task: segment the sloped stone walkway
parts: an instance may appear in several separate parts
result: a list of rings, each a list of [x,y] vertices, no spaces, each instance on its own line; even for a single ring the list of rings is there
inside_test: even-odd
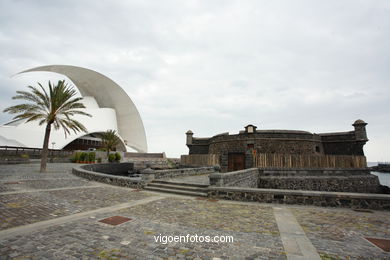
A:
[[[195,184],[210,185],[209,178],[209,174],[203,174],[205,175],[201,175],[189,176],[181,177],[162,179],[164,180],[176,182],[180,182],[184,183]]]

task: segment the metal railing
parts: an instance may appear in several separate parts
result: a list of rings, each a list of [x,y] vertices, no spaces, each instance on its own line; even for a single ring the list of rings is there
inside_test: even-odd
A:
[[[0,146],[0,156],[16,156],[27,155],[31,157],[38,157],[40,156],[42,152],[42,148],[21,147],[13,146]],[[65,157],[70,156],[73,152],[74,151],[67,150],[53,149],[49,149],[49,156],[61,157]]]

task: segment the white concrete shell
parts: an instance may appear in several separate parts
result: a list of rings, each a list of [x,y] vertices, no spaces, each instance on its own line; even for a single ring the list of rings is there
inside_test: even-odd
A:
[[[93,116],[92,118],[81,116],[74,118],[80,120],[86,127],[89,133],[103,132],[109,129],[113,129],[117,131],[125,146],[127,151],[133,149],[139,152],[147,152],[147,147],[146,136],[142,120],[137,109],[132,101],[123,89],[113,81],[107,77],[95,71],[88,69],[74,66],[62,65],[52,65],[33,68],[19,73],[23,73],[37,71],[54,72],[64,75],[70,79],[79,90],[84,99],[83,102],[86,107],[85,111]],[[43,142],[44,126],[39,126],[34,122],[24,124],[24,122],[7,123],[0,127],[0,145],[10,145],[32,147],[41,147]],[[64,138],[63,129],[57,131],[53,131],[49,143],[56,142],[55,148],[62,148],[74,140],[86,134],[82,132],[77,135],[73,134],[66,139]]]

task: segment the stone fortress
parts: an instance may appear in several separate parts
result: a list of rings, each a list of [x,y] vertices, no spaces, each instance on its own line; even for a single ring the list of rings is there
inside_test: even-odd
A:
[[[244,130],[236,134],[222,133],[209,138],[194,138],[192,130],[186,133],[186,143],[189,149],[189,155],[182,156],[182,163],[191,166],[219,165],[221,172],[210,176],[210,185],[221,186],[295,190],[376,193],[381,192],[378,178],[369,172],[364,154],[363,147],[368,140],[366,130],[367,123],[360,119],[353,122],[354,131],[316,134],[304,131],[288,130],[259,130],[253,125],[246,126]]]
[[[286,130],[257,130],[257,127],[253,125],[246,126],[244,131],[241,131],[237,134],[222,133],[209,138],[201,138],[193,137],[193,132],[190,130],[186,133],[187,137],[186,144],[189,149],[189,155],[216,155],[223,171],[229,171],[245,169],[255,166],[254,158],[259,154],[307,155],[322,156],[328,155],[335,156],[364,156],[363,147],[367,141],[366,127],[367,123],[360,119],[353,122],[354,131],[329,133],[315,134],[306,131]],[[364,167],[367,165],[359,165]]]

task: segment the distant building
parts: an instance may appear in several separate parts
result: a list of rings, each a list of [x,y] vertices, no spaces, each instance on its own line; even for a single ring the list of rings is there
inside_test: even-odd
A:
[[[251,125],[246,126],[245,130],[241,131],[237,134],[222,133],[208,138],[201,138],[193,137],[193,132],[189,130],[186,134],[187,136],[186,144],[189,149],[189,155],[213,155],[215,156],[223,171],[239,170],[255,166],[256,155],[261,154],[270,155],[274,154],[293,155],[302,155],[300,158],[292,156],[280,158],[281,160],[306,158],[305,155],[310,156],[323,156],[327,155],[341,156],[364,156],[363,147],[368,140],[365,126],[368,124],[361,120],[356,120],[353,124],[355,130],[346,132],[314,134],[306,131],[286,130],[257,130],[257,126]],[[321,158],[317,157],[315,159],[321,160]],[[298,163],[290,162],[292,165]],[[327,165],[325,162],[321,164]],[[196,156],[191,157],[196,159]]]
[[[62,128],[58,130],[52,129],[48,148],[73,150],[78,149],[99,148],[101,145],[100,133],[110,130],[116,130],[120,138],[121,142],[116,149],[123,151],[128,151],[147,152],[147,145],[145,132],[142,120],[137,109],[130,98],[122,88],[109,78],[95,71],[80,67],[60,65],[50,65],[31,69],[20,73],[39,71],[46,71],[58,73],[68,77],[78,89],[83,97],[82,101],[86,107],[84,111],[92,115],[92,117],[80,116],[75,116],[75,119],[80,121],[87,129],[88,133],[80,132],[76,134],[73,133],[65,138]],[[32,122],[26,123],[25,120],[15,120],[0,126],[0,146],[6,146],[29,147],[38,148],[42,147],[45,130],[45,125],[39,126],[37,122]]]

